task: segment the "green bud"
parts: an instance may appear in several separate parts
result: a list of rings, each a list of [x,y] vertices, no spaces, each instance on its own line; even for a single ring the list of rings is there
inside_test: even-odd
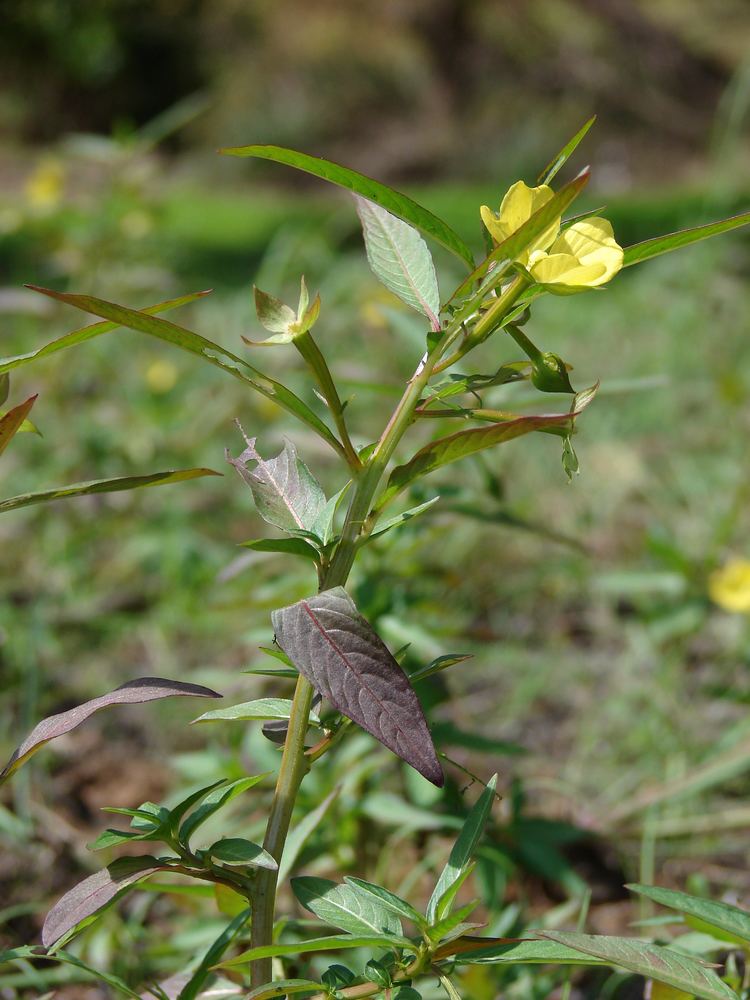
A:
[[[559,356],[549,352],[544,352],[534,364],[532,369],[531,380],[534,386],[542,392],[562,392],[574,394],[575,390],[571,386],[566,365]]]

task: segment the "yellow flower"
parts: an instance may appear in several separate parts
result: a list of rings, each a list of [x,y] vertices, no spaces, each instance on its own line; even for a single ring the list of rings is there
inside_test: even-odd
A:
[[[714,602],[725,610],[738,613],[750,613],[750,561],[738,557],[727,562],[722,568],[715,571],[709,576],[708,587],[709,595]]]
[[[54,159],[44,159],[26,181],[25,188],[26,199],[31,208],[43,213],[51,211],[58,205],[62,197],[64,181],[64,172],[62,164]]]
[[[614,238],[611,224],[603,218],[594,217],[577,222],[560,233],[561,220],[559,216],[548,228],[543,231],[518,258],[518,263],[525,267],[534,280],[552,292],[566,294],[605,284],[621,269],[623,262],[623,251]],[[537,211],[553,197],[552,191],[546,184],[532,189],[520,181],[511,187],[503,199],[498,217],[486,205],[480,208],[481,219],[497,243],[501,243],[520,228]]]
[[[153,392],[157,394],[163,394],[169,392],[177,382],[178,372],[176,368],[171,362],[164,360],[155,360],[146,368],[145,375],[145,380],[149,388]]]

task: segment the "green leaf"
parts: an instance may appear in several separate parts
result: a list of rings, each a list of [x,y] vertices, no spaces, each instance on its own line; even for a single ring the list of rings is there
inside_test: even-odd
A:
[[[245,437],[246,448],[237,459],[226,456],[251,491],[259,514],[267,522],[285,531],[292,532],[302,531],[317,534],[326,508],[327,501],[321,486],[304,463],[298,458],[295,446],[286,440],[283,450],[276,458],[264,460],[255,447],[255,438],[249,439]],[[248,463],[254,463],[254,468],[248,468]]]
[[[397,941],[403,944],[402,929],[399,919],[389,910],[374,898],[366,897],[347,885],[316,877],[298,877],[291,880],[292,889],[299,902],[323,921],[355,935],[382,936],[385,941]]]
[[[461,431],[429,443],[417,452],[410,461],[393,469],[390,475],[386,489],[379,503],[380,509],[411,483],[445,465],[532,432],[552,428],[565,428],[571,425],[571,413],[519,416],[511,419]]]
[[[624,256],[623,267],[635,265],[655,257],[746,225],[750,223],[750,211],[728,219],[650,239],[630,246],[624,249]]]
[[[468,660],[473,658],[473,654],[462,654],[454,653],[439,656],[423,667],[417,669],[409,675],[411,682],[415,683],[423,680],[454,665]]]
[[[601,965],[606,964],[604,960],[583,953],[571,947],[554,941],[501,939],[497,943],[489,941],[484,947],[480,938],[472,938],[467,942],[457,940],[435,954],[442,958],[455,954],[458,964],[552,964],[575,965]],[[461,946],[465,944],[471,945],[465,951]]]
[[[27,416],[37,399],[37,395],[33,395],[22,403],[17,405],[0,417],[0,456],[5,451],[13,437],[19,431],[26,420]]]
[[[253,990],[245,996],[244,1000],[273,1000],[273,998],[282,998],[292,995],[318,992],[322,989],[321,985],[310,980],[296,979],[278,981],[273,984],[264,985]]]
[[[473,268],[474,264],[471,251],[461,238],[442,220],[410,198],[371,178],[331,161],[274,145],[249,145],[242,147],[233,147],[220,150],[226,155],[261,158],[284,164],[309,173],[353,192],[385,209],[437,241]]]
[[[4,405],[8,398],[10,389],[10,379],[8,374],[3,370],[0,374],[0,406]]]
[[[255,551],[277,553],[300,556],[310,560],[315,563],[319,563],[320,557],[316,549],[302,538],[285,538],[280,539],[264,539],[250,540],[239,544],[241,546]]]
[[[413,906],[395,894],[381,886],[358,878],[346,876],[344,881],[358,892],[376,900],[386,908],[398,916],[411,921],[420,928],[426,926],[426,919]]]
[[[61,337],[34,351],[13,357],[0,359],[0,379],[2,374],[13,369],[95,338],[101,335],[119,328],[121,324],[114,322],[99,322],[76,330]],[[210,294],[210,290],[206,290],[184,296],[144,308],[141,312],[151,316],[169,310],[194,301]]]
[[[574,932],[544,931],[539,933],[544,937],[602,960],[609,964],[666,984],[706,1000],[736,1000],[736,994],[718,976],[715,972],[699,961],[676,951],[631,938],[597,936]]]
[[[390,946],[391,942],[380,935],[354,935],[323,937],[295,943],[277,943],[250,949],[222,963],[221,968],[230,968],[244,965],[260,959],[290,955],[298,955],[319,952],[344,950],[363,947],[370,948],[386,948]],[[417,951],[416,946],[412,946],[412,950]]]
[[[692,918],[696,918],[712,928],[727,932],[734,941],[750,942],[750,913],[733,905],[698,897],[674,890],[640,884],[628,884],[626,888],[657,903],[678,911]]]
[[[492,276],[492,287],[494,287],[512,267],[514,263],[536,238],[557,219],[580,193],[588,182],[590,174],[587,168],[562,188],[507,239],[503,243],[499,244],[453,293],[451,300],[463,297],[469,293],[477,282],[481,281],[493,265]]]
[[[287,836],[279,866],[278,884],[282,884],[287,878],[307,841],[323,819],[341,791],[338,787],[331,792],[312,810],[304,814],[294,825]]]
[[[53,962],[71,966],[85,972],[93,978],[110,986],[114,989],[135,1000],[142,1000],[142,995],[134,991],[120,978],[88,965],[79,958],[63,950],[59,950],[51,954],[47,954],[37,946],[22,946],[8,951],[0,952],[0,965],[14,961],[36,960]]]
[[[428,930],[428,935],[432,941],[438,942],[449,935],[458,928],[479,904],[479,900],[474,900],[459,909],[454,913],[439,920],[431,925]]]
[[[200,826],[209,818],[239,795],[253,787],[269,776],[270,771],[262,774],[240,778],[228,784],[223,784],[208,793],[203,799],[201,805],[192,812],[184,821],[180,827],[178,837],[183,844],[189,845],[191,838]]]
[[[442,897],[461,876],[470,863],[488,820],[496,794],[497,775],[494,775],[483,790],[477,801],[469,812],[444,868],[436,884],[428,904],[427,913],[428,920],[433,923],[447,915],[447,910],[441,912],[439,905]]]
[[[547,185],[551,182],[562,167],[570,157],[596,121],[596,115],[593,115],[579,130],[550,162],[541,173],[537,179],[537,183],[541,185]]]
[[[128,491],[141,488],[170,484],[207,476],[216,476],[221,474],[206,468],[196,468],[183,470],[173,470],[140,476],[128,476],[111,479],[96,480],[37,492],[23,494],[0,501],[0,513],[54,500],[95,494]]]
[[[59,292],[33,285],[27,285],[31,289],[90,313],[112,321],[116,325],[106,327],[112,329],[123,326],[149,335],[178,347],[217,367],[247,384],[288,411],[313,429],[339,453],[344,449],[327,426],[304,402],[281,383],[265,375],[240,358],[219,345],[194,332],[168,321],[91,296]]]
[[[240,721],[282,719],[289,719],[292,707],[292,701],[287,699],[273,698],[262,698],[226,708],[213,712],[206,713],[194,720],[194,724],[212,721]],[[310,725],[320,725],[320,718],[312,711],[309,717]]]
[[[440,500],[439,495],[427,501],[407,510],[385,521],[378,523],[376,527],[371,533],[369,538],[373,539],[402,524],[413,519],[426,511],[433,506]]]
[[[206,850],[206,854],[211,860],[230,867],[260,867],[271,870],[276,871],[278,866],[274,858],[258,844],[242,838],[225,838],[214,843]]]
[[[205,954],[197,968],[191,975],[189,980],[180,991],[178,1000],[197,1000],[202,988],[228,947],[230,946],[248,921],[251,912],[249,908],[245,908],[230,923],[215,940]]]
[[[450,979],[445,973],[438,971],[438,977],[442,985],[449,1000],[463,1000],[463,999],[455,987]]]
[[[440,295],[433,261],[426,243],[415,229],[379,206],[359,196],[355,196],[356,207],[362,226],[368,261],[373,272],[385,286],[405,303],[428,318],[434,332],[439,330]]]

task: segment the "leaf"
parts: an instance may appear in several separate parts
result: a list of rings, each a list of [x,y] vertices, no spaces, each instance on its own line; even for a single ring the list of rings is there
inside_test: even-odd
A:
[[[444,917],[448,911],[441,912],[439,903],[444,894],[456,883],[470,863],[488,820],[496,795],[497,775],[494,774],[468,814],[456,841],[450,853],[448,861],[435,886],[427,907],[427,917],[431,924]]]
[[[473,911],[479,904],[479,900],[475,899],[462,907],[454,913],[438,921],[430,926],[428,932],[428,936],[432,941],[439,942],[461,926],[465,926],[463,922]]]
[[[244,547],[257,551],[278,553],[301,556],[318,564],[320,558],[319,554],[313,546],[301,538],[283,538],[281,539],[266,539],[250,540],[239,544]]]
[[[237,915],[215,940],[205,954],[200,963],[178,994],[178,1000],[197,1000],[200,992],[206,981],[226,950],[233,942],[248,921],[251,912],[249,908],[245,908]]]
[[[23,494],[0,501],[0,513],[54,500],[95,494],[127,491],[140,488],[170,484],[207,476],[222,475],[208,468],[196,468],[183,470],[173,470],[140,476],[130,476],[91,481],[37,492]]]
[[[0,359],[0,381],[3,373],[59,351],[72,347],[119,328],[119,323],[106,321],[89,325],[67,334],[34,351],[13,357]],[[210,290],[206,290],[184,296],[144,308],[141,312],[151,316],[194,301],[210,294]]]
[[[437,786],[442,786],[444,779],[421,706],[406,676],[385,645],[365,619],[359,614],[353,601],[342,587],[337,587],[272,613],[272,621],[278,643],[303,675],[341,712],[357,723]]]
[[[425,918],[410,904],[385,888],[367,881],[358,878],[346,876],[344,881],[357,891],[373,898],[392,912],[398,916],[409,920],[421,928],[426,925]]]
[[[626,888],[655,902],[697,919],[710,926],[726,932],[736,940],[750,942],[750,913],[730,904],[698,897],[674,890],[640,884],[628,884]]]
[[[0,952],[0,966],[9,962],[29,959],[53,962],[71,966],[85,972],[94,978],[109,985],[123,994],[136,1000],[141,1000],[141,995],[132,990],[123,980],[118,977],[99,970],[88,965],[79,958],[63,950],[59,950],[52,954],[46,954],[37,946],[22,946],[8,951]]]
[[[241,157],[253,157],[271,160],[307,172],[353,192],[380,206],[435,240],[464,261],[471,269],[474,265],[472,252],[461,238],[442,220],[410,198],[371,178],[331,161],[274,145],[249,145],[222,149],[222,154]]]
[[[65,712],[48,717],[38,724],[16,750],[0,774],[0,783],[5,780],[43,746],[48,742],[71,731],[100,709],[120,704],[138,704],[173,696],[193,696],[211,698],[222,698],[220,694],[206,687],[162,678],[144,677],[127,682],[110,693],[84,703]]]
[[[438,971],[438,977],[442,985],[449,1000],[463,1000],[463,999],[455,987],[450,979],[445,973]]]
[[[542,185],[548,185],[571,156],[595,122],[597,115],[592,116],[549,163],[542,172],[537,179],[537,184]]]
[[[369,538],[373,539],[402,524],[418,516],[426,511],[439,501],[441,497],[437,496],[432,499],[407,510],[383,522],[379,522],[376,527],[371,533]]]
[[[673,251],[703,240],[732,230],[741,227],[750,223],[750,211],[721,221],[694,228],[680,231],[653,238],[625,248],[624,253],[623,268],[641,263],[659,255]]]
[[[504,421],[460,431],[448,436],[429,443],[417,452],[410,461],[393,469],[389,478],[386,489],[379,503],[380,509],[411,483],[445,465],[481,451],[532,432],[552,427],[561,428],[569,426],[571,414],[558,414],[521,416]]]
[[[206,854],[213,860],[230,867],[241,866],[261,867],[275,872],[278,866],[274,858],[259,845],[242,838],[226,838],[216,842],[207,849]]]
[[[342,447],[326,424],[298,397],[281,383],[267,376],[221,346],[194,332],[168,321],[91,296],[59,292],[33,285],[26,285],[31,289],[85,311],[112,321],[115,326],[124,326],[167,342],[201,358],[247,384],[291,413],[312,428],[338,452],[342,452]]]
[[[502,938],[495,941],[478,938],[470,938],[451,942],[443,948],[438,949],[435,954],[435,958],[444,958],[455,955],[458,964],[553,964],[576,965],[605,965],[604,960],[585,954],[571,947],[552,941]]]
[[[285,944],[279,943],[249,949],[221,964],[220,968],[231,968],[248,964],[254,961],[266,958],[290,955],[301,955],[315,952],[336,951],[362,947],[373,948],[379,947],[384,948],[390,946],[390,942],[379,935],[345,935],[311,939],[306,941]]]
[[[244,1000],[273,1000],[273,998],[282,998],[292,995],[319,992],[323,988],[312,980],[292,979],[279,981],[273,984],[268,984],[254,989],[245,996]]]
[[[179,829],[178,838],[184,845],[189,845],[191,838],[200,826],[209,818],[239,795],[253,787],[269,776],[270,772],[238,779],[230,783],[214,789],[204,796],[201,805],[192,812],[184,821]]]
[[[326,923],[340,928],[351,934],[382,937],[385,943],[397,941],[403,943],[400,920],[379,902],[356,892],[351,886],[316,877],[296,877],[291,880],[292,890],[300,903]]]
[[[468,654],[452,653],[439,656],[423,667],[419,668],[409,675],[410,681],[414,683],[421,681],[456,664],[463,662],[473,658],[473,654]]]
[[[331,806],[338,796],[340,791],[338,787],[331,792],[312,810],[306,813],[293,827],[286,838],[281,859],[279,865],[278,884],[282,884],[292,870],[306,842],[323,819]]]
[[[697,960],[673,950],[630,938],[597,936],[574,932],[540,931],[541,936],[576,949],[600,959],[609,964],[664,983],[706,1000],[736,1000],[736,994],[720,979],[716,973]]]
[[[35,402],[37,398],[35,394],[22,403],[17,405],[0,417],[0,456],[5,451],[12,439],[22,426]]]
[[[292,707],[292,701],[287,699],[273,698],[262,698],[215,711],[206,713],[195,719],[193,724],[204,722],[225,720],[240,721],[278,719],[289,719]],[[320,724],[320,718],[312,711],[309,718],[310,724]]]
[[[86,919],[110,904],[124,890],[150,875],[168,868],[167,864],[155,857],[144,856],[132,858],[120,858],[107,867],[85,879],[64,895],[52,908],[47,915],[42,930],[42,942],[45,947],[49,947]]]
[[[10,387],[10,379],[8,374],[4,371],[0,373],[0,406],[4,405],[8,398]]]
[[[255,439],[246,439],[246,448],[236,460],[227,455],[227,459],[235,468],[244,482],[250,487],[259,514],[267,522],[285,531],[303,531],[315,533],[326,507],[326,498],[320,485],[303,462],[297,457],[296,448],[291,442],[285,440],[284,449],[276,458],[264,460],[255,448]],[[247,462],[255,462],[255,468],[247,469]]]
[[[450,301],[460,298],[468,294],[476,283],[482,280],[493,265],[492,276],[493,288],[511,268],[513,264],[535,239],[557,219],[580,193],[588,182],[590,175],[588,167],[565,185],[506,240],[497,246],[473,272],[462,283],[453,294]]]
[[[355,195],[356,208],[362,225],[368,261],[373,272],[385,286],[405,303],[428,318],[434,332],[439,330],[440,295],[433,261],[426,243],[415,229],[376,204]]]

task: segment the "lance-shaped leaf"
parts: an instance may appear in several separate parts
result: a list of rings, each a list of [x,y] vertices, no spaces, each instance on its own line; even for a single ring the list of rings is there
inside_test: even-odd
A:
[[[689,229],[653,238],[625,248],[624,253],[623,267],[635,265],[655,257],[746,225],[750,224],[750,211],[728,219]]]
[[[613,966],[623,968],[640,975],[661,982],[705,1000],[737,1000],[734,991],[722,981],[716,973],[701,962],[675,950],[651,944],[637,939],[591,935],[575,932],[539,931],[541,936],[602,960]]]
[[[35,402],[38,395],[33,395],[23,402],[14,407],[0,417],[0,456],[4,452],[12,439],[22,426]]]
[[[351,886],[339,884],[327,879],[312,877],[298,877],[291,880],[292,889],[299,902],[307,909],[325,922],[355,935],[383,936],[386,945],[389,940],[402,944],[402,930],[399,918],[374,898],[355,891]]]
[[[458,432],[432,442],[420,449],[410,461],[392,470],[386,489],[378,505],[380,509],[411,483],[445,465],[481,451],[532,432],[554,428],[565,428],[571,426],[571,421],[580,411],[573,413],[522,416]]]
[[[121,993],[135,1000],[142,1000],[142,995],[135,992],[120,978],[87,965],[83,960],[63,950],[57,950],[52,954],[47,954],[38,946],[22,946],[11,950],[0,952],[0,967],[9,962],[29,959],[52,962],[71,966],[85,973],[95,979],[105,983]]]
[[[562,188],[507,239],[497,246],[454,292],[450,301],[464,296],[470,292],[474,285],[483,279],[492,266],[492,282],[493,288],[511,268],[513,264],[538,236],[562,215],[565,210],[580,193],[588,182],[590,173],[588,167]]]
[[[227,458],[251,490],[260,516],[269,523],[285,531],[318,534],[326,507],[326,497],[320,485],[304,463],[298,458],[295,446],[289,441],[285,442],[283,451],[274,459],[264,460],[255,447],[256,438],[246,439],[246,448],[238,458],[234,459],[227,452]],[[256,463],[252,469],[247,467],[249,462]]]
[[[371,533],[369,538],[373,539],[400,525],[405,523],[425,512],[440,500],[439,495],[427,501],[407,510],[383,522],[378,522],[376,527]]]
[[[285,997],[316,993],[323,989],[322,985],[310,980],[302,979],[292,979],[288,980],[282,980],[256,988],[245,996],[245,1000],[273,1000],[277,997],[281,1000]]]
[[[245,777],[217,787],[210,787],[200,806],[190,813],[180,827],[178,836],[182,843],[189,846],[190,839],[202,824],[236,797],[256,785],[269,776],[270,771],[259,775]],[[174,810],[170,816],[174,817]]]
[[[493,775],[468,815],[430,898],[427,909],[427,919],[433,923],[447,915],[450,906],[441,906],[444,897],[455,884],[461,880],[472,859],[489,817],[496,795],[497,775]]]
[[[750,912],[726,903],[703,898],[678,891],[659,887],[639,884],[628,884],[626,888],[664,906],[677,910],[692,919],[691,924],[696,927],[696,922],[710,927],[700,926],[701,930],[715,931],[717,929],[728,934],[734,941],[750,942]]]
[[[264,958],[332,951],[346,950],[359,947],[374,948],[387,948],[391,942],[381,936],[369,935],[340,935],[336,936],[311,939],[302,942],[288,943],[277,943],[250,949],[222,963],[220,968],[233,968],[245,965]]]
[[[196,469],[172,470],[141,476],[129,476],[85,482],[52,489],[18,495],[0,501],[0,513],[54,500],[104,493],[122,492],[142,488],[170,484],[207,476],[217,476],[222,474],[206,468],[194,468]]]
[[[0,406],[4,405],[8,397],[10,389],[10,379],[8,373],[3,371],[4,372],[0,372]]]
[[[337,587],[272,613],[272,621],[278,643],[300,672],[340,711],[358,724],[436,785],[442,786],[444,778],[421,706],[404,672],[372,627],[358,612],[353,601],[342,587]]]
[[[291,700],[278,698],[263,698],[206,713],[194,720],[194,724],[212,721],[246,721],[257,720],[290,719],[292,704]],[[309,717],[310,724],[320,725],[320,720],[314,711],[311,711]]]
[[[347,876],[344,881],[358,891],[366,896],[371,896],[387,909],[399,916],[411,921],[421,928],[426,924],[425,918],[409,903],[383,887],[357,878]]]
[[[275,145],[250,145],[221,149],[222,154],[240,157],[253,157],[275,161],[309,173],[353,192],[375,203],[437,241],[460,258],[471,268],[474,264],[471,251],[462,239],[442,220],[407,196],[369,177],[331,161]]]
[[[457,964],[551,964],[574,965],[605,965],[605,961],[554,941],[542,940],[502,938],[484,939],[476,937],[466,937],[446,944],[437,949],[435,957],[439,959],[455,956]]]
[[[426,244],[417,231],[409,225],[379,206],[359,196],[355,196],[356,207],[362,225],[368,261],[372,270],[385,286],[408,305],[428,318],[434,331],[439,330],[440,295],[433,261]]]
[[[233,942],[247,922],[250,916],[250,908],[245,908],[239,913],[213,942],[205,954],[197,968],[190,974],[181,974],[181,983],[175,994],[175,1000],[197,1000],[203,987],[227,949]],[[161,983],[163,989],[167,984]]]
[[[0,359],[0,373],[4,373],[31,362],[85,342],[119,328],[120,324],[108,321],[88,325],[64,335],[34,351],[8,358]],[[194,301],[210,294],[210,289],[183,296],[144,308],[141,312],[150,315],[155,315]]]
[[[596,121],[596,114],[587,121],[575,135],[571,138],[554,158],[548,164],[539,176],[536,183],[542,185],[547,185],[551,182],[562,167],[570,157]]]
[[[0,783],[5,780],[43,746],[51,740],[70,732],[100,709],[122,704],[139,704],[174,696],[192,696],[208,698],[219,698],[223,696],[208,688],[195,684],[154,677],[144,677],[127,682],[110,693],[84,703],[65,712],[51,716],[40,722],[16,750],[0,775]]]
[[[104,869],[85,879],[64,895],[52,908],[47,915],[42,930],[42,941],[45,947],[49,947],[86,919],[113,902],[120,893],[136,883],[155,873],[170,868],[166,861],[148,856],[133,858],[120,858]]]
[[[277,872],[278,866],[274,858],[258,844],[242,838],[227,838],[218,841],[209,847],[206,852],[207,856],[220,864],[230,867],[261,867]]]
[[[199,334],[166,320],[88,295],[59,292],[33,285],[27,285],[31,289],[90,313],[111,321],[117,326],[123,326],[149,335],[172,344],[198,357],[249,385],[263,395],[272,400],[312,428],[338,452],[342,452],[342,447],[327,425],[316,415],[312,409],[283,384],[267,376],[236,355]]]

